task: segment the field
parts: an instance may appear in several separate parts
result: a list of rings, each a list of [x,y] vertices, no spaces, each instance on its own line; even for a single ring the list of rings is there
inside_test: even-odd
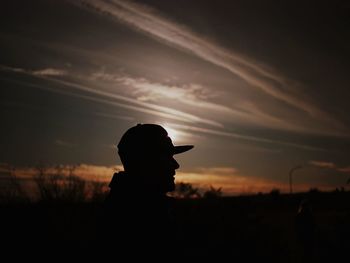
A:
[[[350,193],[340,191],[327,193],[315,191],[290,195],[275,193],[246,196],[188,199],[177,199],[175,208],[178,230],[181,241],[175,249],[175,253],[184,250],[192,257],[199,259],[224,257],[231,261],[241,262],[245,261],[290,262],[328,262],[340,259],[347,255],[350,247]],[[72,252],[86,255],[94,251],[94,244],[99,242],[97,232],[101,223],[99,217],[101,212],[102,202],[98,201],[92,202],[58,202],[14,203],[2,204],[1,211],[2,240],[7,250],[49,251],[58,255]],[[295,219],[299,204],[304,198],[308,198],[312,205],[316,228],[314,253],[305,258],[301,244],[296,236]],[[118,253],[118,246],[113,253]]]

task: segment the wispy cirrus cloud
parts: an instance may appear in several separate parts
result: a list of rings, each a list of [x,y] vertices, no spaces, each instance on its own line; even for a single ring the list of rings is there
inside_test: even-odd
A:
[[[348,132],[348,128],[342,123],[316,105],[313,100],[306,95],[302,90],[302,84],[287,78],[270,68],[244,56],[232,50],[228,50],[203,37],[200,36],[187,27],[170,20],[155,10],[147,6],[128,1],[121,1],[117,0],[107,1],[85,0],[80,2],[82,6],[112,17],[128,25],[132,28],[139,30],[158,40],[190,53],[202,59],[227,70],[247,82],[250,86],[258,89],[271,97],[291,106],[328,125],[333,125],[339,130],[342,135]]]
[[[341,167],[333,162],[327,161],[320,161],[313,160],[309,161],[309,164],[313,166],[321,168],[330,169],[340,172],[345,173],[350,173],[350,166]]]
[[[0,65],[0,70],[10,71],[33,76],[45,80],[51,81],[69,89],[58,88],[45,85],[33,84],[25,82],[19,80],[7,79],[9,81],[34,88],[46,90],[57,93],[105,104],[119,107],[156,116],[172,120],[178,121],[178,123],[169,123],[169,127],[177,129],[185,133],[199,132],[203,134],[207,134],[228,137],[240,140],[262,143],[275,144],[311,151],[326,151],[325,149],[309,145],[296,143],[280,140],[269,139],[261,137],[241,134],[239,133],[224,130],[222,124],[216,121],[204,118],[168,107],[162,106],[156,104],[144,102],[139,100],[121,95],[105,90],[94,88],[74,82],[69,81],[49,76],[35,75],[32,71],[19,68],[14,68],[2,65]],[[197,124],[206,124],[211,126],[214,128],[206,128],[198,126]],[[83,91],[86,93],[80,93],[76,91]]]
[[[323,168],[327,168],[331,169],[336,168],[336,165],[334,163],[325,161],[310,161],[309,164],[311,164],[311,165]]]
[[[14,72],[30,74],[36,76],[40,77],[41,76],[64,76],[68,74],[68,72],[67,71],[63,69],[51,68],[46,68],[34,70],[30,70],[16,67],[11,67],[4,65],[0,65],[0,69],[4,70],[8,70]]]
[[[206,134],[216,135],[233,138],[240,140],[247,141],[263,143],[282,145],[284,146],[296,148],[309,151],[319,151],[323,152],[328,150],[323,148],[309,145],[306,144],[296,143],[280,140],[268,139],[260,137],[241,134],[240,133],[230,132],[225,131],[199,127],[180,124],[171,124],[170,127],[172,127],[189,132],[198,132]]]
[[[199,85],[193,84],[186,85],[182,86],[168,85],[160,83],[151,82],[144,78],[139,78],[141,79],[127,77],[123,77],[118,80],[135,89],[134,94],[136,94],[139,100],[148,101],[158,101],[165,98],[172,99],[178,101],[182,101],[183,103],[192,105],[196,103],[201,101],[206,100],[210,97],[215,95],[207,89]]]
[[[242,98],[234,108],[228,106],[219,101],[233,95],[222,90],[218,91],[212,87],[206,87],[202,85],[194,83],[184,84],[174,84],[151,81],[145,77],[141,78],[133,77],[129,75],[117,73],[108,73],[103,70],[98,72],[93,73],[88,79],[99,82],[104,81],[109,86],[123,85],[128,91],[130,95],[140,101],[149,103],[166,105],[170,103],[176,103],[177,108],[187,107],[190,109],[201,109],[200,113],[203,115],[211,115],[217,122],[222,121],[222,123],[233,122],[239,125],[251,125],[295,131],[299,131],[303,132],[308,131],[308,127],[297,125],[293,122],[284,118],[279,118],[265,112],[251,101]]]
[[[63,90],[59,88],[52,87],[48,87],[45,85],[41,85],[25,83],[17,80],[8,80],[10,81],[33,87],[71,96],[82,98],[108,104],[149,114],[180,121],[191,123],[200,123],[221,128],[224,126],[217,121],[208,119],[172,108],[151,103],[140,101],[134,98],[121,95],[110,91],[92,87],[75,82],[42,75],[34,74],[32,70],[28,70],[19,68],[15,68],[3,65],[0,65],[0,70],[2,70],[20,73],[51,81],[70,88],[69,90]],[[76,91],[82,91],[91,95],[86,95],[73,92]],[[100,97],[96,97],[97,94]]]
[[[101,112],[95,112],[94,115],[97,116],[106,118],[115,119],[119,119],[123,120],[132,121],[134,120],[134,118],[130,116],[121,115],[105,113]]]
[[[345,166],[347,167],[338,168],[338,171],[346,173],[350,173],[350,166]]]
[[[218,103],[212,102],[211,99],[223,95],[214,90],[204,87],[201,85],[193,83],[182,85],[173,85],[157,82],[153,82],[145,78],[134,78],[130,76],[100,72],[95,72],[91,78],[95,80],[101,80],[108,81],[115,84],[117,83],[122,84],[128,87],[132,95],[136,97],[137,100],[145,102],[155,103],[166,100],[171,100],[181,104],[198,107],[207,110],[222,114],[238,115],[240,116],[247,115],[242,112],[234,110],[228,107]]]
[[[67,75],[67,71],[62,69],[48,68],[44,68],[46,69],[34,70],[33,69],[32,74],[38,76],[63,76]]]

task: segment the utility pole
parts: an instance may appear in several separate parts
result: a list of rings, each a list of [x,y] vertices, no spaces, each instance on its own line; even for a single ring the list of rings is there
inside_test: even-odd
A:
[[[292,185],[292,175],[294,171],[303,167],[302,165],[298,165],[294,167],[289,171],[289,178],[290,190],[290,194],[294,193],[293,192]]]

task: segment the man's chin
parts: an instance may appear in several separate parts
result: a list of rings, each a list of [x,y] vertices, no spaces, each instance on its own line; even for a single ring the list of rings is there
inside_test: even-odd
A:
[[[168,184],[167,188],[167,192],[171,192],[175,190],[175,184],[176,183],[172,182]]]

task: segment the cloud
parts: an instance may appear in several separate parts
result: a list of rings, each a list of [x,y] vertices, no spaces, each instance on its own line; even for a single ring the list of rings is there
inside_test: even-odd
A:
[[[46,69],[36,70],[32,71],[32,74],[38,76],[62,76],[67,75],[67,71],[61,69],[47,68]]]
[[[345,167],[336,169],[341,172],[348,173],[350,173],[350,166]]]
[[[181,182],[190,183],[199,188],[204,189],[208,189],[211,185],[215,188],[222,188],[223,193],[227,195],[248,194],[255,194],[259,192],[268,193],[274,189],[278,189],[282,192],[289,192],[289,184],[280,182],[241,174],[235,167],[200,167],[195,169],[187,171],[178,171],[176,177],[176,182]],[[312,185],[307,184],[294,184],[293,189],[297,192],[308,191]],[[327,185],[318,185],[318,190],[332,190],[334,187]]]
[[[112,177],[114,173],[118,171],[122,171],[123,169],[122,165],[105,166],[101,166],[88,164],[80,164],[76,169],[75,174],[83,178],[99,180],[105,181],[109,181]]]
[[[2,162],[0,162],[0,172],[8,171],[12,168],[11,167],[8,163]]]
[[[42,166],[46,174],[56,174],[58,169],[63,176],[68,176],[72,169],[74,175],[78,176],[86,180],[109,181],[115,172],[123,170],[123,167],[120,165],[107,166],[87,164],[81,164],[77,165],[62,165]],[[15,174],[18,178],[23,179],[29,179],[33,177],[38,174],[38,168],[32,167],[16,167]]]
[[[144,78],[138,78],[123,77],[118,80],[126,85],[134,88],[135,89],[134,93],[138,95],[139,93],[144,99],[142,100],[153,100],[157,101],[160,99],[168,98],[171,99],[184,102],[192,105],[197,102],[202,100],[206,100],[210,95],[208,90],[203,87],[199,85],[193,84],[181,86],[171,86],[159,83],[153,82],[153,83]]]
[[[222,188],[223,193],[226,195],[249,194],[254,194],[259,192],[266,193],[270,192],[273,189],[278,189],[282,192],[289,192],[289,185],[286,183],[241,174],[239,170],[233,167],[224,167],[199,167],[184,171],[177,171],[175,179],[177,183],[181,182],[190,183],[202,189],[207,189],[211,186],[215,188]],[[78,165],[55,165],[43,167],[45,174],[55,174],[59,171],[62,176],[68,176],[72,170],[73,174],[89,181],[94,181],[109,182],[115,172],[122,171],[123,167],[119,165],[108,166],[88,164],[80,164]],[[38,169],[34,167],[17,167],[13,170],[15,177],[21,180],[32,180],[38,173]],[[296,184],[293,185],[294,191],[308,191],[313,185],[302,183],[304,184]],[[334,186],[322,184],[317,186],[319,190],[333,190]],[[7,165],[1,165],[1,173],[5,173],[11,167]]]
[[[119,115],[115,114],[111,114],[99,112],[95,112],[94,115],[97,116],[106,118],[115,119],[119,119],[123,120],[132,121],[134,120],[134,118],[130,116]]]
[[[82,7],[93,9],[93,10],[112,17],[135,29],[143,32],[156,39],[197,56],[202,59],[227,70],[239,77],[254,87],[276,99],[306,113],[312,117],[332,125],[345,132],[349,129],[336,120],[326,112],[315,105],[312,99],[308,98],[305,93],[301,92],[302,88],[301,84],[286,78],[272,69],[265,66],[231,50],[228,50],[198,35],[183,25],[178,24],[163,16],[155,10],[147,6],[128,1],[121,1],[117,0],[107,1],[86,0],[81,2]]]
[[[144,78],[133,78],[124,76],[116,80],[122,83],[127,86],[133,89],[132,93],[136,96],[138,100],[145,101],[159,102],[168,99],[174,101],[178,103],[183,104],[190,106],[194,106],[202,109],[207,110],[213,111],[220,114],[231,114],[229,115],[238,114],[243,115],[242,112],[236,111],[220,104],[208,101],[210,100],[208,99],[218,96],[215,91],[211,90],[202,86],[198,84],[191,83],[187,85],[178,86],[174,85],[168,85],[160,83],[152,82]]]
[[[175,120],[192,123],[201,123],[216,127],[223,127],[223,125],[216,121],[204,118],[172,108],[155,104],[140,101],[136,99],[117,94],[106,90],[102,90],[98,88],[93,88],[86,85],[82,85],[75,82],[63,80],[51,77],[40,75],[36,75],[30,70],[21,69],[0,65],[0,69],[7,71],[18,72],[54,82],[65,86],[77,91],[84,91],[95,96],[75,93],[74,92],[44,85],[31,84],[16,80],[7,80],[15,83],[58,93],[81,98],[129,109],[158,116]],[[106,98],[104,99],[96,97],[96,95]]]
[[[236,169],[231,167],[210,167],[208,168],[196,168],[196,169],[184,172],[177,172],[176,178],[176,182],[185,182],[193,184],[194,186],[206,189],[210,186],[217,188],[222,187],[224,194],[231,194],[253,193],[262,192],[267,192],[276,187],[279,186],[280,189],[285,186],[265,180],[240,175]],[[113,176],[114,172],[123,170],[122,166],[102,166],[86,164],[82,164],[78,165],[68,165],[48,166],[44,168],[45,174],[50,175],[50,174],[54,175],[59,171],[61,176],[62,175],[67,177],[73,168],[73,174],[87,180],[109,182]],[[38,173],[38,169],[34,167],[16,167],[14,176],[21,180],[32,180]],[[4,166],[4,171],[6,170]]]
[[[219,122],[176,110],[172,108],[157,105],[139,101],[135,99],[106,91],[93,88],[73,82],[57,79],[51,77],[34,75],[31,71],[0,65],[0,69],[8,71],[18,72],[37,77],[41,79],[48,80],[73,89],[74,90],[87,92],[95,95],[87,95],[74,92],[71,90],[55,88],[46,85],[32,84],[18,80],[6,79],[8,81],[26,86],[49,91],[70,96],[119,107],[157,116],[178,121],[182,123],[189,123],[190,125],[174,123],[169,124],[172,128],[176,128],[185,133],[194,132],[198,132],[206,134],[216,135],[234,138],[240,140],[257,142],[262,143],[277,144],[306,150],[317,151],[326,151],[325,149],[308,145],[288,142],[289,141],[276,140],[230,132],[220,129],[213,129],[200,127],[195,125],[196,123],[207,124],[216,128],[223,128],[223,125]],[[121,100],[127,103],[120,102],[117,100]],[[97,95],[105,98],[99,98]]]
[[[197,170],[203,173],[203,172],[211,174],[222,175],[226,176],[229,175],[235,174],[239,171],[235,168],[231,167],[208,167],[206,168],[197,168]]]
[[[219,120],[225,121],[230,120],[236,123],[246,123],[267,126],[276,125],[293,129],[295,125],[290,122],[276,118],[263,113],[260,109],[256,109],[252,102],[249,107],[245,107],[249,103],[240,101],[239,106],[234,109],[214,100],[225,98],[231,94],[220,91],[195,83],[171,85],[167,83],[153,82],[145,78],[137,78],[126,75],[108,73],[101,71],[92,74],[90,79],[99,82],[104,81],[110,85],[124,85],[128,92],[132,95],[139,101],[160,104],[175,103],[178,108],[185,106],[195,109],[201,108],[201,114],[210,115],[219,122]]]
[[[90,79],[98,82],[105,81],[110,87],[111,85],[118,86],[123,85],[130,95],[138,100],[143,102],[155,104],[161,104],[166,105],[170,103],[176,103],[176,108],[182,108],[187,106],[191,109],[201,109],[200,114],[209,115],[218,122],[233,122],[237,125],[254,125],[272,128],[281,128],[285,130],[310,133],[310,125],[299,125],[294,121],[287,118],[276,117],[265,111],[255,103],[244,98],[236,102],[235,108],[231,108],[219,102],[215,102],[232,95],[224,91],[220,91],[194,83],[186,84],[176,84],[163,83],[151,81],[146,78],[136,78],[129,75],[116,73],[107,73],[103,70],[92,74]],[[317,133],[328,133],[324,130],[311,128]]]
[[[336,168],[336,165],[335,164],[331,162],[319,161],[310,161],[309,164],[311,164],[311,165],[323,168],[327,168],[331,169]]]
[[[256,142],[262,143],[275,144],[291,147],[310,151],[319,151],[323,152],[328,150],[322,148],[304,144],[293,143],[291,142],[279,140],[269,139],[264,138],[255,136],[251,136],[237,133],[211,129],[207,128],[198,127],[179,124],[171,124],[171,126],[175,127],[175,128],[184,130],[190,132],[198,132],[206,134],[217,135],[221,136],[234,138],[240,140]]]
[[[66,70],[54,68],[47,68],[35,70],[31,70],[20,68],[15,67],[11,67],[4,65],[0,65],[0,69],[2,70],[28,74],[40,77],[41,76],[64,76],[68,74],[68,73]]]
[[[330,169],[343,173],[350,173],[350,166],[341,167],[338,165],[332,162],[326,161],[317,161],[311,160],[313,161],[309,161],[309,163],[310,165],[322,168]]]

